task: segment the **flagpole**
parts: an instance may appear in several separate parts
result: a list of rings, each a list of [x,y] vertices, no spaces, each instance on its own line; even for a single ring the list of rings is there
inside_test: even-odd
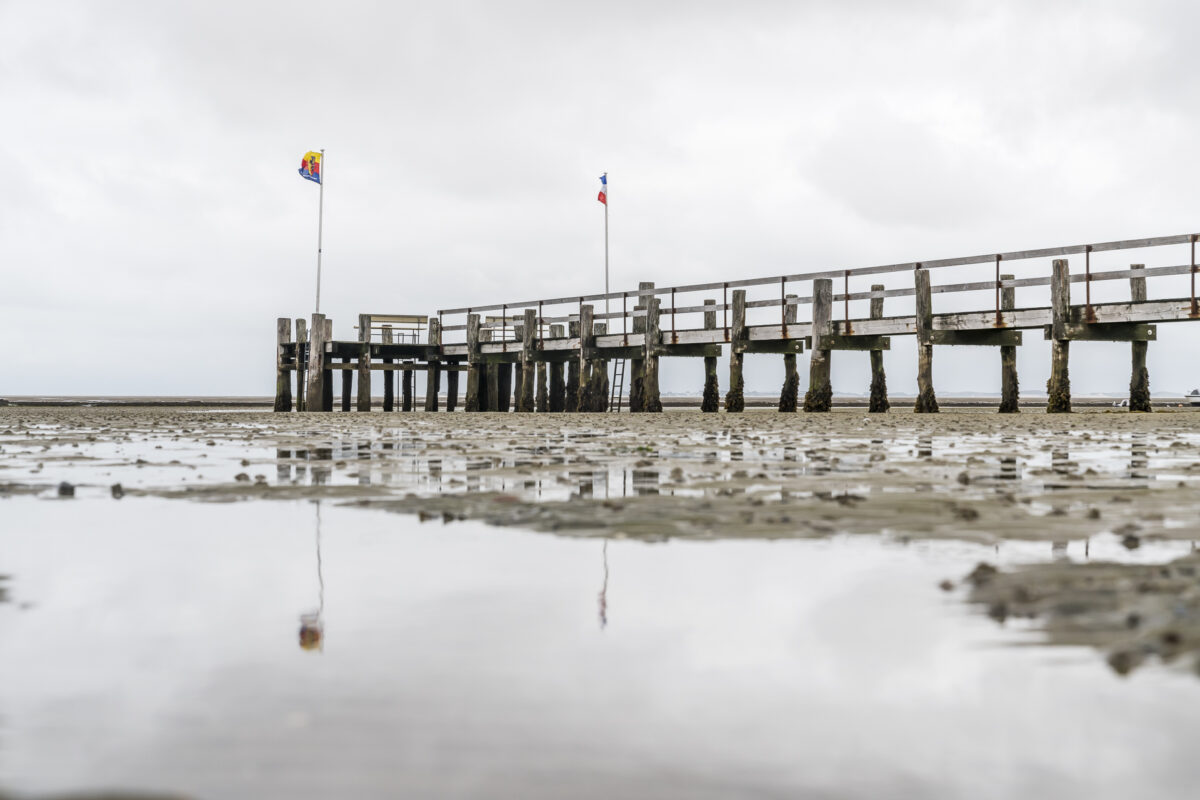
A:
[[[605,183],[605,201],[604,205],[605,209],[604,217],[605,241],[605,310],[606,316],[609,312],[609,299],[607,296],[609,292],[609,254],[608,231],[608,200],[607,183]],[[607,171],[603,175],[607,177]],[[606,318],[606,324],[608,324],[607,316]]]
[[[323,233],[323,191],[326,172],[325,153],[325,149],[321,150],[319,193],[318,249],[317,268],[316,297],[315,312],[319,313],[321,277],[322,241]]]

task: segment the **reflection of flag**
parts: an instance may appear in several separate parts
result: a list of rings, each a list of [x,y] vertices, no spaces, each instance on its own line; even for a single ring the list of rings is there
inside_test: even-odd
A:
[[[310,151],[303,157],[299,173],[304,178],[321,184],[321,153]]]
[[[601,187],[597,198],[599,202],[607,204],[607,179],[606,173],[600,177]]]

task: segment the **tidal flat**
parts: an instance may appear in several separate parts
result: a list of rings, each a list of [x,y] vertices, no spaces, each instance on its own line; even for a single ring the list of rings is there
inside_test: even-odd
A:
[[[979,411],[799,414],[295,414],[173,409],[0,407],[0,670],[0,796],[44,797],[104,791],[178,797],[1013,797],[1188,797],[1200,773],[1187,748],[1200,723],[1188,710],[1200,697],[1200,562],[1193,548],[1200,524],[1200,413],[1091,410],[1067,415]]]

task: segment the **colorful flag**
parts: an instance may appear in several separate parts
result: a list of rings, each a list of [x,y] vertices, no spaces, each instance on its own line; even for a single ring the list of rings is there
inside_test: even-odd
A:
[[[597,198],[599,202],[607,204],[607,175],[606,173],[600,177],[601,187]]]
[[[304,178],[321,184],[321,153],[310,151],[303,157],[299,173]]]

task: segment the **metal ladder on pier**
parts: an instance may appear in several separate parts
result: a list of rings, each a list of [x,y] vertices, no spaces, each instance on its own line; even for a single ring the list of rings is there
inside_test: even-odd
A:
[[[613,375],[610,396],[608,406],[608,411],[616,413],[620,412],[623,399],[623,385],[625,373],[625,359],[614,359]]]

